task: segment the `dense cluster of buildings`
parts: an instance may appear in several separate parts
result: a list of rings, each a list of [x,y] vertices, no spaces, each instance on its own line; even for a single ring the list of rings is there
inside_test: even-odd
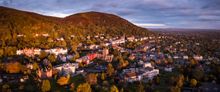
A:
[[[125,68],[121,74],[121,78],[128,82],[140,81],[144,80],[145,81],[152,80],[155,75],[156,77],[159,73],[159,69],[155,69],[151,64],[152,63],[146,62],[148,63],[143,63],[141,67],[135,67],[126,69]]]
[[[48,53],[57,55],[62,54],[67,54],[68,50],[63,48],[57,48],[42,50],[44,49],[34,48],[24,48],[26,49],[18,50],[17,49],[16,54],[19,55],[25,55],[31,57],[35,56],[36,55],[40,55],[42,51],[44,51]]]

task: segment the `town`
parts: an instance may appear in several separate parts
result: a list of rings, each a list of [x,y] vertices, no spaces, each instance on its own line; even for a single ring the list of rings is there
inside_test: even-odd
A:
[[[219,56],[220,52],[218,47],[220,43],[220,39],[211,38],[207,39],[198,33],[199,37],[192,35],[192,33],[180,34],[177,32],[158,32],[157,34],[153,34],[146,36],[125,35],[115,36],[109,36],[108,34],[88,35],[79,43],[70,48],[65,44],[69,42],[63,37],[52,39],[50,37],[51,35],[47,33],[41,34],[34,34],[34,37],[46,38],[48,42],[60,43],[58,47],[50,48],[30,47],[20,48],[11,52],[6,52],[13,55],[7,56],[1,55],[0,74],[0,83],[2,92],[19,91],[31,92],[40,91],[53,91],[60,92],[67,91],[88,92],[92,91],[105,92],[125,92],[170,92],[216,92],[220,92],[220,63]],[[25,34],[20,34],[16,36],[20,38],[25,38]],[[73,39],[77,38],[77,35],[72,35],[68,38]]]

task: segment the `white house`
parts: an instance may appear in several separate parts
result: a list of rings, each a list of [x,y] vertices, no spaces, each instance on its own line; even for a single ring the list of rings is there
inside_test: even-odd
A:
[[[124,69],[122,73],[123,79],[128,82],[140,81],[144,79],[152,80],[154,76],[158,75],[159,73],[159,69],[155,69],[151,67],[152,68],[148,67],[146,68],[134,68]]]
[[[65,64],[58,65],[53,67],[53,68],[58,70],[59,73],[72,74],[74,74],[76,69],[78,68],[78,63],[63,63]]]
[[[197,55],[196,55],[192,57],[194,58],[194,59],[199,61],[203,60],[203,56]]]

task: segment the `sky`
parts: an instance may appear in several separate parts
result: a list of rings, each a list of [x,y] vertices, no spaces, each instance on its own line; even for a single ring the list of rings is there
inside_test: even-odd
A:
[[[220,0],[0,0],[0,6],[3,6],[37,13],[50,16],[63,17],[82,12],[94,11],[110,13],[115,14],[139,26],[150,28],[183,28],[206,29],[220,29]]]

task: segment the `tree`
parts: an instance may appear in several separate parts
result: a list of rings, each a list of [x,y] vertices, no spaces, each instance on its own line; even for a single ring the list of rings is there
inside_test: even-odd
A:
[[[55,54],[51,54],[48,56],[48,60],[53,63],[54,62],[56,61],[56,55]]]
[[[177,77],[177,86],[181,88],[183,86],[184,80],[184,76],[185,75],[181,74]]]
[[[114,85],[112,87],[111,85],[110,92],[119,92],[117,87]]]
[[[112,76],[113,72],[114,74],[114,69],[111,63],[110,62],[107,66],[107,74],[110,76]]]
[[[122,87],[119,92],[124,92],[124,89]]]
[[[42,60],[43,59],[47,57],[48,53],[44,51],[41,51],[39,58]]]
[[[190,60],[190,64],[193,65],[197,64],[197,61],[195,59],[191,58]]]
[[[118,68],[120,69],[125,67],[130,63],[126,60],[124,60],[122,56],[119,57],[119,61]]]
[[[195,79],[191,79],[190,81],[190,85],[191,87],[195,87],[197,84],[197,80]]]
[[[86,81],[90,84],[96,84],[97,82],[97,75],[93,73],[91,73],[86,76]]]
[[[16,48],[14,47],[5,47],[4,50],[4,55],[11,56],[16,54]]]
[[[73,52],[75,53],[73,59],[72,57],[72,61],[74,61],[80,57],[79,53],[76,51]]]
[[[158,76],[155,77],[155,82],[157,85],[160,84],[160,77]]]
[[[101,79],[104,80],[105,80],[106,75],[104,74],[106,73],[101,73]]]
[[[42,92],[45,92],[50,91],[51,87],[50,85],[50,81],[48,80],[44,80],[43,79],[41,88]]]
[[[181,89],[178,87],[173,86],[171,87],[170,88],[170,92],[181,92]]]
[[[11,73],[19,73],[22,69],[22,65],[18,62],[13,63],[11,62],[12,63],[7,63],[6,66],[6,72]]]
[[[70,76],[70,75],[65,76],[67,77],[64,76],[60,77],[57,81],[58,84],[62,86],[63,85],[64,85],[68,84]]]
[[[142,83],[141,82],[138,86],[137,92],[145,92],[145,91],[144,87]]]
[[[91,87],[89,83],[82,83],[84,84],[80,84],[77,88],[77,92],[92,92],[92,91]]]
[[[204,71],[201,69],[203,68],[197,67],[192,71],[192,75],[194,79],[195,78],[197,80],[201,80],[202,79],[204,75]]]
[[[0,57],[4,55],[4,51],[1,47],[0,50]]]
[[[35,70],[39,69],[38,63],[34,62],[33,65],[33,70]]]

